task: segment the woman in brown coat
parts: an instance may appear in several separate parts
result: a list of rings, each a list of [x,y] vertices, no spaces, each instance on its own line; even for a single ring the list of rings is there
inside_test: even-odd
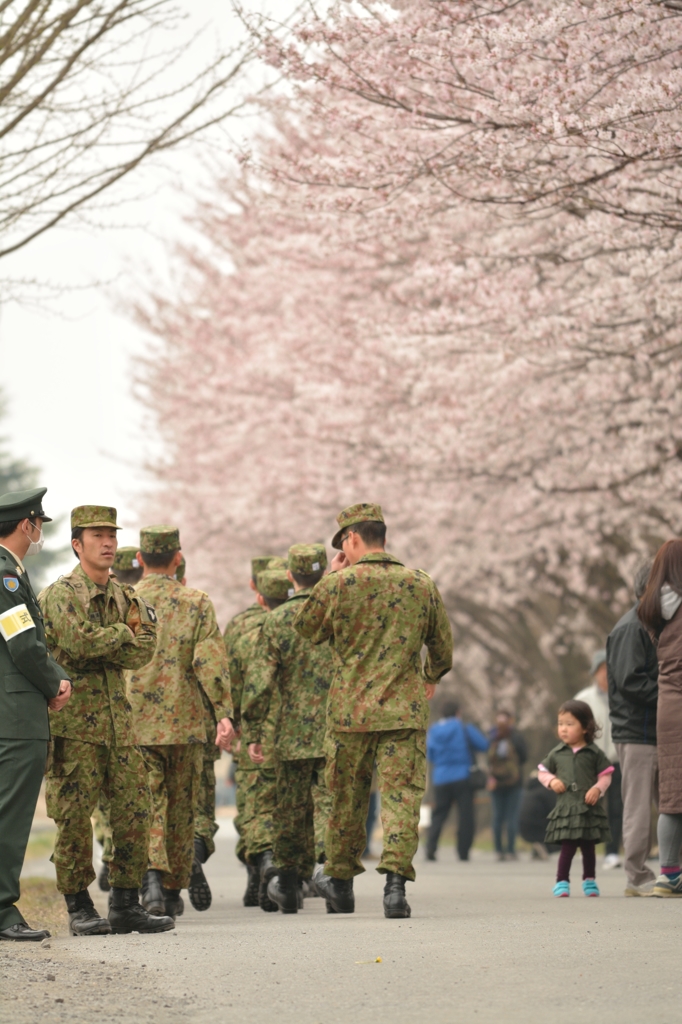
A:
[[[682,609],[682,540],[676,539],[663,544],[656,556],[645,592],[638,609],[638,616],[656,643],[659,667],[658,726],[657,739],[660,789],[658,835],[661,874],[653,888],[653,895],[663,897],[682,897],[682,878],[680,864],[680,850],[682,846]]]

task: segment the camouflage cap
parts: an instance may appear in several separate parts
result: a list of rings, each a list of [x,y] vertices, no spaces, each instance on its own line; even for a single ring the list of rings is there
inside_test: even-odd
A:
[[[323,544],[316,543],[312,544],[295,544],[290,547],[288,553],[288,567],[291,572],[306,575],[310,575],[326,568],[328,564],[326,550]]]
[[[254,582],[260,573],[268,569],[287,569],[287,561],[277,556],[260,556],[251,559],[251,572]]]
[[[108,506],[90,505],[82,505],[71,510],[71,528],[104,527],[108,527],[116,529],[122,529],[116,523],[117,512],[116,508]]]
[[[370,521],[385,522],[381,508],[378,504],[366,503],[358,503],[347,508],[340,513],[337,517],[337,521],[339,529],[333,538],[331,543],[333,548],[341,550],[342,546],[340,542],[340,539],[345,530],[352,526],[362,522]]]
[[[29,490],[8,492],[0,497],[0,522],[9,523],[22,520],[26,518],[39,517],[45,522],[52,522],[51,518],[46,515],[42,506],[42,499],[48,488],[38,488]]]
[[[142,553],[153,554],[172,554],[180,549],[179,528],[167,525],[156,525],[140,529],[140,549]]]
[[[133,546],[118,547],[112,567],[114,571],[130,571],[136,569],[141,568],[140,564],[136,556],[138,549]]]
[[[185,577],[186,575],[186,563],[184,558],[179,564],[176,570],[175,577],[180,583]]]
[[[285,569],[267,569],[260,572],[257,577],[256,586],[259,593],[264,597],[280,600],[284,600],[288,598],[291,586]]]

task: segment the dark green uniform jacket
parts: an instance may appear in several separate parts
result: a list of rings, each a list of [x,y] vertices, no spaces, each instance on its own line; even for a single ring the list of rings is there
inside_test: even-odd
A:
[[[48,740],[50,736],[47,701],[58,694],[60,681],[70,677],[48,652],[42,614],[27,575],[18,558],[5,547],[0,546],[0,737],[8,739]]]

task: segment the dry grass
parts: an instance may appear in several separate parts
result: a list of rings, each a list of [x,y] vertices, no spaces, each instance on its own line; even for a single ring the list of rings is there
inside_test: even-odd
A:
[[[17,906],[29,925],[33,927],[48,928],[53,935],[68,935],[68,917],[63,896],[57,891],[54,881],[40,878],[22,877],[21,882],[21,897]]]

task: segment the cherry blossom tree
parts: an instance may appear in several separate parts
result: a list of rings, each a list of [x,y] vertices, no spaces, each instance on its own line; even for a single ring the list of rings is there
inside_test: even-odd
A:
[[[168,447],[151,510],[171,510],[181,522],[192,570],[228,610],[235,610],[250,555],[328,536],[336,510],[355,500],[380,500],[389,518],[392,550],[433,573],[447,600],[457,640],[456,678],[481,708],[505,698],[516,702],[529,721],[554,714],[553,702],[577,690],[588,655],[630,600],[628,577],[640,557],[680,528],[679,267],[680,23],[675,4],[592,2],[475,3],[347,4],[305,18],[285,40],[267,21],[250,23],[266,59],[285,75],[290,92],[268,102],[269,129],[196,214],[202,244],[179,253],[176,294],[141,303],[137,311],[157,339],[142,381]]]

